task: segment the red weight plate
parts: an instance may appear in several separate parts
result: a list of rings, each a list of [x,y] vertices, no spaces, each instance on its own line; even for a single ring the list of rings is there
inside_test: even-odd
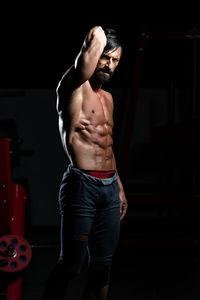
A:
[[[32,256],[32,250],[30,245],[23,237],[15,235],[5,235],[0,238],[0,270],[10,273],[21,271],[23,269],[30,263]]]

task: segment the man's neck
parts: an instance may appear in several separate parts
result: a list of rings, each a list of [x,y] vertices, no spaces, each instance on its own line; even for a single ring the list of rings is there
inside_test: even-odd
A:
[[[92,89],[96,92],[97,92],[102,88],[102,84],[98,82],[91,79],[90,82]]]

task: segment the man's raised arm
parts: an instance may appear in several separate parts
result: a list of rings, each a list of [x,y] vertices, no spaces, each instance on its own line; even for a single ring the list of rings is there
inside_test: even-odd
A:
[[[75,62],[65,73],[62,77],[59,83],[57,88],[57,92],[62,91],[62,88],[66,88],[70,92],[82,85],[85,82],[90,79],[95,70],[98,61],[102,54],[107,41],[105,34],[101,26],[94,26],[88,33],[84,40],[83,45],[80,51],[75,60]]]

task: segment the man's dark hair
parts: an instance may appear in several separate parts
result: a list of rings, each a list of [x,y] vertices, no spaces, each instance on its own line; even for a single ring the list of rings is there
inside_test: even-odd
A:
[[[121,47],[122,50],[122,43],[119,37],[114,29],[107,28],[105,29],[104,30],[105,34],[107,38],[107,43],[104,49],[104,51],[108,51],[113,49],[114,50],[120,47]]]

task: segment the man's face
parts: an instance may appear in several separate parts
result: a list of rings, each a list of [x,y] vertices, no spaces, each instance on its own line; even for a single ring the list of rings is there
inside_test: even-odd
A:
[[[95,79],[96,80],[102,84],[103,84],[109,81],[113,74],[115,69],[117,66],[119,62],[121,55],[121,47],[118,48],[114,50],[113,49],[108,51],[104,52],[103,53],[98,61],[96,69],[93,75]]]

